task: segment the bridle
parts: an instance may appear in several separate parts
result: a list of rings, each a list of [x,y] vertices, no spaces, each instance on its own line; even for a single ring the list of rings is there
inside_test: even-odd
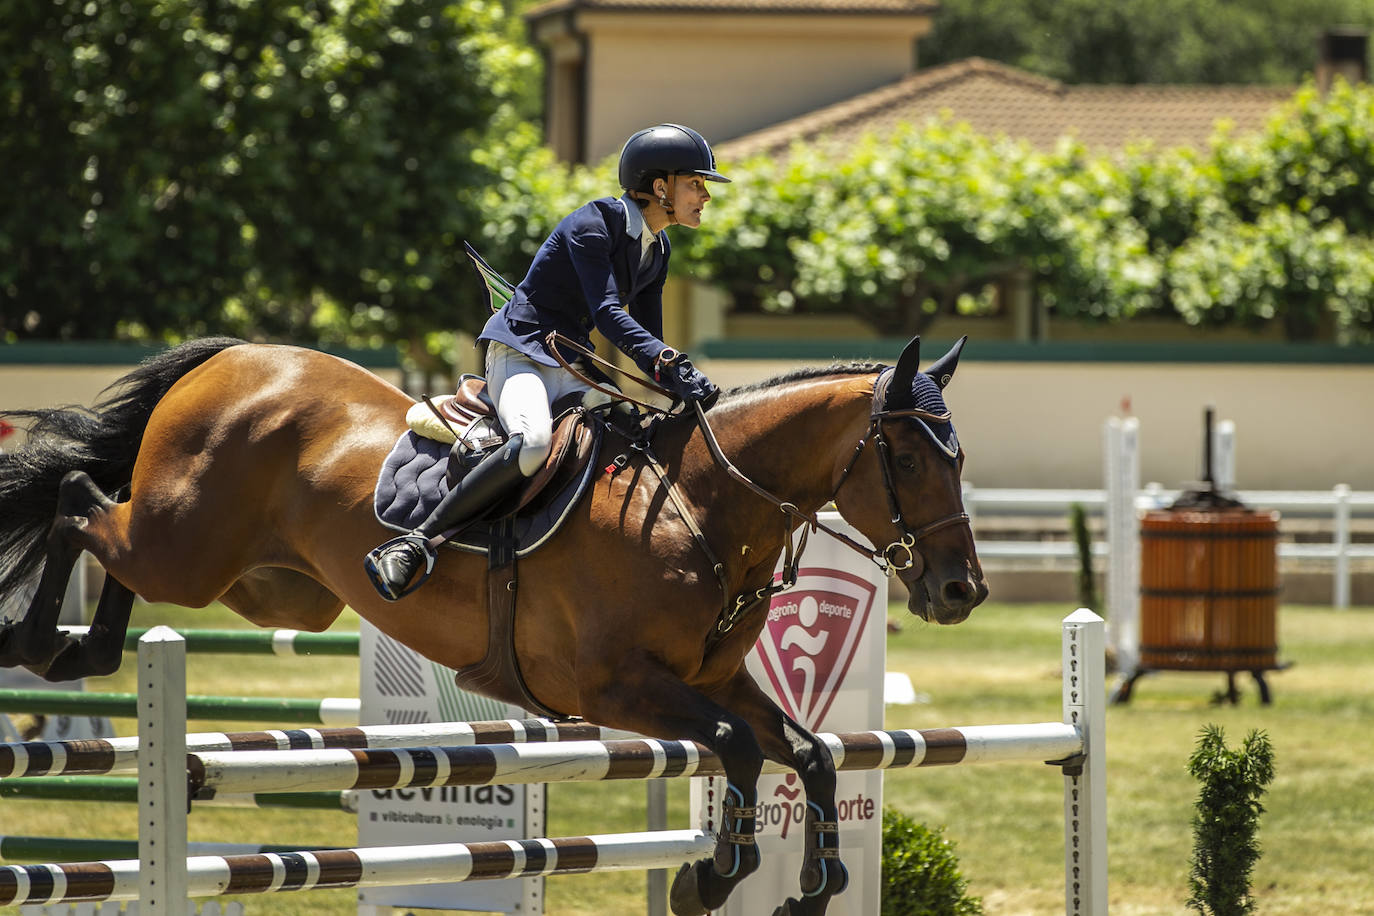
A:
[[[915,408],[885,409],[886,394],[894,370],[888,368],[879,374],[875,384],[869,424],[835,486],[827,503],[834,501],[871,440],[877,450],[890,519],[900,533],[900,537],[881,549],[873,549],[820,521],[816,514],[804,512],[791,503],[781,499],[756,484],[736,468],[723,453],[700,405],[694,403],[698,423],[714,460],[724,468],[730,476],[805,525],[807,530],[820,530],[869,559],[889,578],[897,572],[918,567],[916,576],[924,572],[924,559],[915,547],[918,541],[946,527],[971,523],[967,512],[952,513],[913,530],[903,516],[891,466],[891,450],[882,425],[889,420],[913,418],[923,421],[950,422],[951,416],[948,412],[939,414]]]
[[[952,513],[913,530],[906,522],[898,499],[891,463],[891,451],[883,426],[889,420],[914,419],[924,422],[950,422],[950,413],[939,414],[914,407],[886,409],[888,391],[895,370],[890,366],[879,373],[875,381],[868,427],[826,502],[833,503],[870,441],[877,450],[890,517],[901,536],[881,549],[873,549],[819,520],[817,512],[806,512],[760,486],[733,465],[721,449],[700,402],[692,401],[698,425],[713,460],[732,478],[801,524],[801,537],[794,541],[791,527],[787,531],[781,581],[730,598],[723,564],[719,561],[669,477],[645,442],[639,451],[660,479],[692,536],[712,565],[727,599],[711,635],[712,640],[722,639],[747,612],[766,599],[795,585],[800,561],[810,531],[821,531],[873,562],[886,577],[914,568],[918,577],[924,572],[925,562],[917,547],[918,541],[949,526],[971,524],[967,512]],[[597,383],[563,359],[556,344],[562,344],[606,368],[628,375],[624,370],[596,356],[593,352],[555,332],[548,336],[546,344],[558,363],[598,391],[661,413],[667,412]],[[672,398],[672,392],[632,375],[643,386]]]

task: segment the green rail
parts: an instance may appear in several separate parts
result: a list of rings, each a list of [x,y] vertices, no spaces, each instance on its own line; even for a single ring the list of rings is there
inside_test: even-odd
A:
[[[316,633],[284,629],[270,630],[190,629],[176,629],[185,640],[188,653],[207,653],[258,654],[295,656],[358,656],[360,638],[357,632],[332,632]],[[129,629],[125,642],[125,651],[136,651],[139,639],[148,628]]]
[[[0,780],[0,798],[10,798],[100,802],[105,803],[138,803],[137,777],[57,776],[53,777],[32,777],[10,780]],[[260,794],[251,795],[251,805],[245,800],[242,806],[321,809],[326,810],[346,810],[341,791],[319,791],[315,792]]]
[[[357,724],[359,705],[358,699],[342,698],[306,699],[187,695],[187,719],[213,721],[242,721],[267,720],[277,723],[337,725]],[[136,718],[137,695],[133,693],[0,689],[0,712],[37,714]]]
[[[86,839],[17,835],[0,835],[0,859],[48,862],[61,862],[138,859],[138,840]],[[189,843],[189,850],[192,855],[235,853],[284,853],[334,848],[308,844],[276,845]]]

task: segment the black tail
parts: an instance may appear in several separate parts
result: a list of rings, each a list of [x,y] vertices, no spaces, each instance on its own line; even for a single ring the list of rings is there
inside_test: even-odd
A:
[[[30,410],[0,411],[0,417],[16,418],[30,431],[27,443],[15,452],[0,453],[0,597],[12,594],[40,570],[45,551],[45,537],[57,510],[58,488],[63,476],[74,470],[86,471],[101,490],[112,495],[129,484],[145,427],[155,406],[180,378],[219,352],[244,342],[233,338],[209,338],[191,341],[151,357],[104,392],[94,408],[72,407]]]

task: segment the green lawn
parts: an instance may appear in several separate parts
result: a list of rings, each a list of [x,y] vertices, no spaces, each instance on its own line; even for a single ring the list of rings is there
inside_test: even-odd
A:
[[[1256,727],[1268,731],[1275,749],[1277,776],[1266,798],[1260,833],[1263,851],[1254,882],[1261,914],[1353,914],[1370,912],[1374,886],[1367,863],[1374,860],[1374,743],[1367,730],[1374,717],[1374,686],[1366,675],[1374,648],[1374,612],[1284,607],[1280,657],[1296,666],[1270,676],[1275,704],[1262,708],[1247,678],[1240,707],[1210,705],[1225,679],[1219,674],[1157,674],[1139,681],[1131,705],[1108,710],[1109,809],[1111,908],[1114,914],[1184,914],[1194,785],[1184,766],[1198,732],[1207,722],[1222,725],[1231,744]],[[1047,914],[1062,911],[1062,778],[1053,767],[1010,763],[975,767],[931,768],[887,774],[886,800],[932,826],[944,826],[954,842],[972,893],[983,897],[988,914]],[[989,605],[957,628],[937,628],[909,619],[889,640],[888,669],[908,672],[925,702],[887,710],[889,728],[1047,721],[1060,719],[1059,643],[1061,618],[1072,608],[1056,605]],[[350,659],[191,656],[187,686],[191,693],[290,696],[355,696],[357,667]],[[191,819],[191,840],[340,845],[353,843],[356,829],[347,815],[324,812],[243,811],[202,808]],[[551,786],[548,833],[555,836],[643,829],[643,792],[637,783]],[[0,799],[0,834],[136,837],[133,806],[23,801]],[[580,916],[643,912],[644,877],[639,872],[549,879],[547,913]],[[243,898],[254,914],[343,914],[355,911],[353,890]],[[141,607],[135,625],[169,622],[189,626],[242,625],[227,612]],[[670,820],[675,827],[687,825],[685,781],[670,782]],[[133,691],[131,665],[119,674],[92,685],[92,690]],[[193,731],[261,727],[262,723],[191,723]],[[131,722],[116,721],[121,734],[131,733]]]

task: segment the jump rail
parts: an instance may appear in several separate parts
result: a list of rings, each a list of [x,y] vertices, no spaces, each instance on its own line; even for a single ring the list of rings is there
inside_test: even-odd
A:
[[[190,856],[185,862],[185,887],[190,897],[279,892],[331,888],[411,885],[622,870],[665,868],[711,854],[716,838],[696,829],[547,839],[346,849],[221,856]],[[0,867],[0,905],[73,901],[140,900],[140,860]]]
[[[174,631],[185,639],[187,653],[266,654],[281,656],[359,656],[360,636],[358,632],[331,632],[315,633],[292,629],[248,630],[187,628]],[[148,628],[130,628],[125,636],[124,651],[136,651],[140,638],[148,632]],[[83,626],[62,626],[62,630],[72,636],[83,636],[90,628]]]
[[[360,705],[358,698],[304,699],[192,695],[185,697],[187,718],[203,720],[246,720],[263,719],[301,724],[319,724],[337,726],[357,724]],[[0,689],[0,712],[135,718],[138,695],[130,693],[9,689]]]
[[[632,737],[630,733],[583,723],[556,723],[546,719],[533,718],[456,723],[438,723],[256,731],[225,733],[211,732],[186,735],[186,749],[191,752],[216,751],[410,748],[420,746],[454,746],[614,739]],[[0,778],[75,775],[112,775],[137,772],[138,737],[50,742],[0,743]]]
[[[609,741],[577,741],[554,744],[503,745],[356,750],[211,752],[188,754],[191,790],[211,789],[226,793],[297,792],[323,790],[597,781],[725,775],[724,767],[715,755],[695,742],[632,739]],[[888,769],[1018,760],[1060,760],[1083,753],[1083,737],[1077,728],[1065,722],[1020,725],[969,726],[943,729],[880,731],[819,735],[832,752],[838,770]],[[783,765],[765,761],[763,773],[789,772]]]
[[[166,628],[154,628],[139,647],[141,724],[151,752],[138,754],[139,773],[147,798],[140,797],[140,859],[55,865],[0,866],[0,904],[139,899],[141,914],[181,913],[187,898],[330,887],[405,885],[610,870],[664,868],[709,854],[716,837],[698,829],[589,837],[226,856],[187,856],[186,827],[188,780],[199,789],[235,793],[278,791],[720,775],[719,760],[695,743],[644,739],[431,747],[252,751],[187,753],[183,717],[153,714],[184,697],[184,643]],[[1063,722],[822,735],[841,769],[883,769],[1018,760],[1042,760],[1062,768],[1065,793],[1065,911],[1069,916],[1106,914],[1105,701],[1103,620],[1089,610],[1079,610],[1065,619],[1063,630]],[[11,769],[29,771],[28,760],[15,755]]]

